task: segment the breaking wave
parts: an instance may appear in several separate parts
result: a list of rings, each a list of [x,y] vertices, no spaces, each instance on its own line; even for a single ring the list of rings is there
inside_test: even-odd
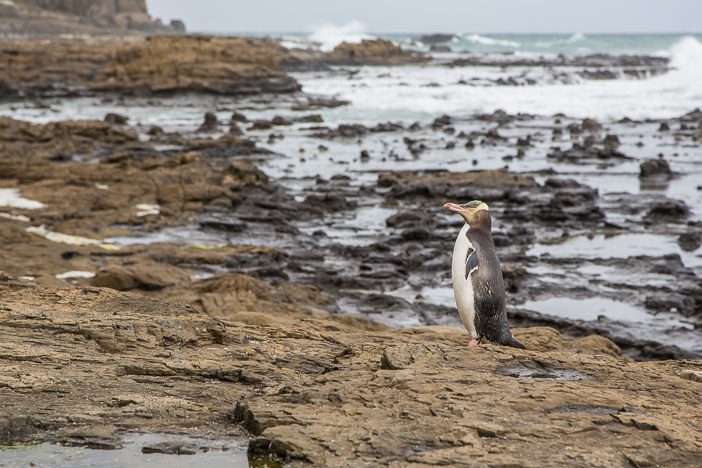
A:
[[[461,37],[475,44],[490,46],[496,46],[514,48],[520,48],[521,44],[517,42],[508,40],[491,38],[491,37],[479,35],[480,34],[472,34],[466,35]]]
[[[312,34],[308,36],[308,40],[316,44],[320,50],[327,52],[333,50],[335,47],[343,42],[358,43],[365,39],[371,39],[374,37],[366,33],[365,25],[360,22],[355,20],[343,25],[325,24],[317,28]]]
[[[702,99],[702,44],[695,37],[687,36],[682,38],[671,47],[669,52],[670,60],[670,65],[673,70],[664,76],[668,84],[676,85],[677,89],[684,89],[691,93],[692,98]]]
[[[575,33],[569,37],[565,42],[568,43],[573,43],[582,41],[587,38],[586,37],[583,33]]]

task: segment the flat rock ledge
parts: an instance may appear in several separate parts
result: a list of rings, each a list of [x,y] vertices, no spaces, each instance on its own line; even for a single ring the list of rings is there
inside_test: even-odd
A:
[[[390,466],[468,464],[475,466],[694,466],[702,453],[702,384],[694,377],[701,375],[701,361],[632,362],[617,355],[618,348],[606,339],[594,336],[570,341],[551,328],[516,329],[515,334],[530,349],[525,351],[486,344],[470,349],[462,329],[431,327],[396,330],[347,316],[301,315],[272,326],[222,320],[208,316],[187,305],[99,288],[47,288],[0,273],[0,440],[92,441],[111,440],[125,430],[225,434],[247,430],[251,455],[277,455],[294,465],[308,463],[340,466],[385,464]]]

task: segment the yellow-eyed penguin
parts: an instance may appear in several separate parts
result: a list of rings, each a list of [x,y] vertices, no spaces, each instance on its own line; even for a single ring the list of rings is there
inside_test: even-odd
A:
[[[506,313],[505,289],[499,260],[495,251],[494,243],[491,233],[491,220],[488,204],[475,200],[462,205],[447,202],[444,207],[461,215],[465,222],[455,242],[452,261],[452,281],[456,303],[461,321],[472,337],[468,346],[477,346],[481,338],[503,345],[524,349],[524,345],[514,338],[510,330]]]

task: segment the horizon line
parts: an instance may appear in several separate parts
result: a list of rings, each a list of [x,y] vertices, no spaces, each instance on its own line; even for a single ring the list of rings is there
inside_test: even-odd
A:
[[[580,31],[560,32],[482,32],[476,31],[458,32],[444,31],[422,32],[382,32],[366,31],[362,33],[376,36],[385,35],[422,35],[443,34],[464,35],[468,34],[491,35],[568,35],[579,34],[595,36],[618,35],[702,35],[702,31],[698,32],[685,31],[677,32],[593,32]],[[307,35],[311,34],[315,31],[240,31],[234,30],[230,31],[212,30],[191,30],[187,34],[227,34],[231,35],[260,34],[278,34]]]

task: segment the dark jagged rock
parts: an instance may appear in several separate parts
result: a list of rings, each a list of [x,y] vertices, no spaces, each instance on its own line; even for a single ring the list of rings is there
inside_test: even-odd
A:
[[[126,125],[128,121],[128,118],[122,115],[115,113],[109,113],[104,116],[104,121],[112,125]]]
[[[152,454],[156,453],[174,455],[193,455],[198,452],[198,448],[196,444],[182,441],[168,441],[150,445],[143,446],[141,450],[143,454]]]
[[[672,175],[672,172],[668,163],[665,159],[661,158],[656,159],[652,159],[644,161],[640,165],[640,172],[639,176],[642,178],[657,176],[661,176],[668,177]]]
[[[240,123],[248,122],[248,118],[243,114],[239,112],[235,111],[234,111],[230,117],[230,121],[235,122],[242,122]]]
[[[438,128],[445,127],[449,125],[451,125],[452,121],[451,117],[448,115],[443,115],[441,116],[436,118],[432,123],[432,128]]]
[[[680,118],[681,121],[690,122],[702,122],[702,110],[699,108],[697,108],[687,113]]]
[[[583,131],[592,132],[597,132],[601,130],[603,128],[601,124],[595,120],[593,119],[587,118],[582,121],[581,126],[581,127]]]
[[[339,45],[331,52],[325,55],[321,60],[325,63],[337,65],[392,65],[408,63],[416,63],[425,61],[426,57],[414,52],[403,51],[399,46],[389,41],[381,39],[375,39],[371,40],[365,39],[358,43],[350,43],[344,42]]]
[[[421,35],[418,39],[421,42],[432,45],[442,43],[448,42],[455,38],[455,35],[451,34],[440,33]]]
[[[546,156],[553,159],[576,162],[597,159],[632,159],[632,158],[620,152],[610,144],[597,145],[595,140],[586,138],[583,144],[574,143],[570,149],[564,150],[556,148]]]
[[[345,198],[344,195],[337,193],[329,192],[322,195],[310,195],[306,197],[303,203],[306,209],[318,209],[320,208],[324,210],[338,211],[351,209],[357,206],[357,202]]]
[[[697,250],[702,244],[702,232],[687,232],[689,233],[684,233],[679,236],[677,241],[681,248],[685,251],[691,252]]]
[[[307,115],[293,118],[294,123],[295,122],[304,123],[322,123],[324,122],[323,117],[319,114],[309,114],[311,115]]]
[[[648,221],[657,222],[677,222],[682,221],[689,216],[689,209],[682,200],[668,200],[670,201],[656,203],[650,208],[645,217]]]
[[[405,130],[401,123],[389,122],[385,122],[383,123],[379,123],[369,129],[370,132],[374,133],[393,132]]]
[[[431,52],[444,53],[450,52],[453,50],[448,46],[434,44],[430,46],[430,50]]]
[[[244,133],[235,121],[230,121],[229,126],[229,134],[231,135],[238,136],[242,136]]]
[[[335,138],[355,138],[365,136],[369,131],[369,129],[363,125],[359,124],[341,124],[335,129],[322,132],[313,133],[312,136],[316,138],[334,139]]]
[[[269,120],[261,119],[259,120],[255,120],[252,124],[248,129],[249,130],[268,130],[272,128],[274,124]]]
[[[216,115],[211,112],[207,112],[204,117],[204,121],[198,129],[197,131],[205,133],[212,132],[216,132],[219,128],[219,123]]]
[[[290,120],[281,116],[274,116],[271,120],[271,124],[275,126],[288,126],[293,124],[293,121]]]
[[[335,108],[345,106],[349,104],[349,101],[339,99],[335,98],[327,98],[318,97],[314,98],[311,98],[304,102],[293,105],[292,108],[293,111],[305,111],[317,109],[331,108]]]
[[[620,75],[611,70],[601,70],[585,70],[579,73],[582,78],[590,80],[612,80],[619,79]]]
[[[164,131],[161,127],[157,126],[150,126],[147,132],[148,135],[154,137],[160,137],[166,134]]]

